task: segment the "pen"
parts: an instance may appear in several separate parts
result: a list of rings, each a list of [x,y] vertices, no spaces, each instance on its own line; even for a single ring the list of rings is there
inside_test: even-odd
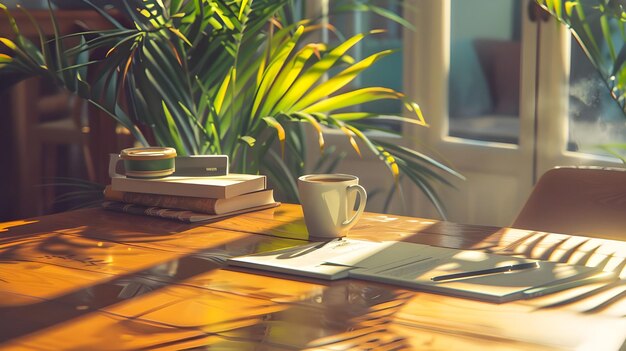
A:
[[[558,284],[554,284],[541,287],[533,288],[523,291],[524,298],[527,299],[545,295],[589,284],[606,280],[610,278],[616,279],[615,273],[611,272],[602,272],[592,276],[563,283]]]
[[[470,271],[432,277],[431,280],[437,282],[446,281],[463,278],[474,277],[493,274],[500,273],[504,273],[508,272],[521,270],[535,268],[539,268],[539,262],[528,262],[524,263],[511,265],[480,270]]]

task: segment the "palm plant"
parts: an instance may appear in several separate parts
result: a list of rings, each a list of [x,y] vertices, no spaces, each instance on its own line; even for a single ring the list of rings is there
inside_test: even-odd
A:
[[[348,53],[361,40],[379,33],[375,30],[355,35],[334,46],[312,40],[310,34],[322,27],[313,20],[294,20],[289,11],[290,0],[131,0],[116,2],[112,11],[91,6],[111,23],[113,29],[82,32],[64,36],[57,31],[52,41],[42,37],[37,45],[24,37],[6,7],[2,6],[15,32],[15,39],[0,38],[12,53],[0,56],[0,76],[16,76],[21,79],[32,76],[47,77],[101,109],[130,131],[137,141],[146,146],[152,137],[159,145],[175,147],[179,155],[198,154],[228,154],[231,159],[231,170],[238,172],[268,174],[287,200],[297,201],[297,194],[294,179],[304,171],[304,134],[299,125],[305,123],[314,126],[321,152],[325,149],[324,135],[328,128],[341,129],[357,153],[361,153],[359,144],[365,146],[385,163],[395,179],[402,173],[423,190],[442,213],[440,202],[432,187],[432,181],[449,184],[441,172],[460,177],[455,171],[427,156],[399,145],[387,144],[368,136],[367,131],[379,128],[363,122],[370,120],[388,120],[425,126],[425,122],[418,105],[399,92],[383,87],[350,88],[349,83],[378,60],[390,54],[390,50],[379,51],[357,62]],[[411,116],[382,116],[365,112],[346,112],[346,108],[381,99],[401,100]],[[102,58],[94,58],[97,51],[107,52]],[[54,11],[50,18],[56,28]]]

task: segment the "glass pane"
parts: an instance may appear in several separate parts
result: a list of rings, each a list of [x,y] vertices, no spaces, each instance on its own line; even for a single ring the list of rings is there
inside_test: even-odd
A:
[[[370,11],[354,11],[346,12],[341,10],[343,2],[339,1],[330,1],[329,15],[329,22],[335,30],[327,32],[329,43],[334,46],[338,44],[339,40],[344,40],[358,33],[365,33],[375,29],[383,29],[384,32],[369,36],[357,44],[349,53],[355,60],[359,61],[377,52],[391,49],[395,52],[378,60],[368,69],[363,72],[360,76],[350,83],[349,89],[353,90],[357,88],[373,86],[387,87],[399,91],[403,91],[402,66],[402,39],[403,25]],[[382,114],[399,114],[403,111],[401,102],[396,100],[380,100],[373,103],[365,103],[351,111],[364,111]],[[375,4],[402,17],[403,7],[400,1],[392,0],[378,0]],[[400,130],[401,126],[393,123],[384,127]]]
[[[571,66],[569,94],[569,134],[568,151],[577,151],[599,155],[610,155],[602,149],[602,145],[626,142],[626,119],[618,105],[610,96],[609,90],[576,41],[572,37],[571,54]],[[620,153],[624,151],[614,150]]]
[[[519,132],[519,99],[521,48],[520,0],[451,0],[450,68],[448,86],[449,135],[469,139],[517,144]]]

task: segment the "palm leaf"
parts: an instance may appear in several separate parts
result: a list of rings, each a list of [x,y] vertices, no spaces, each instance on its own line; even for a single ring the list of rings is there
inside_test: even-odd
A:
[[[357,34],[339,45],[333,49],[320,60],[314,64],[301,75],[299,77],[288,90],[279,102],[273,111],[288,111],[288,106],[299,100],[319,79],[323,77],[346,52],[364,38],[367,34]]]
[[[269,63],[267,69],[263,72],[253,105],[251,113],[255,116],[261,102],[272,84],[274,83],[288,56],[295,47],[299,37],[303,34],[304,27],[300,26],[291,39],[282,45],[273,56],[273,60]]]
[[[271,117],[267,116],[269,117],[264,117],[262,118],[268,125],[276,130],[277,137],[278,137],[281,147],[281,154],[284,158],[284,146],[286,137],[285,133],[285,129],[282,126],[274,117]]]
[[[391,89],[379,87],[367,87],[344,93],[330,97],[327,99],[319,101],[301,109],[304,112],[312,113],[317,112],[323,113],[369,102],[385,99],[398,99],[402,95]]]
[[[377,60],[393,52],[392,50],[386,50],[374,54],[352,65],[336,75],[312,89],[308,94],[291,107],[295,110],[302,109],[327,96],[331,95],[351,82],[362,72],[373,65]]]

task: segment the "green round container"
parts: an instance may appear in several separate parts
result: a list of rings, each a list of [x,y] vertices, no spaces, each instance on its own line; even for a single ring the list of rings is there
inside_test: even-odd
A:
[[[176,149],[165,147],[140,147],[138,148],[131,148],[122,150],[120,157],[124,161],[125,174],[127,177],[138,178],[159,178],[171,175],[175,170],[175,165]]]

